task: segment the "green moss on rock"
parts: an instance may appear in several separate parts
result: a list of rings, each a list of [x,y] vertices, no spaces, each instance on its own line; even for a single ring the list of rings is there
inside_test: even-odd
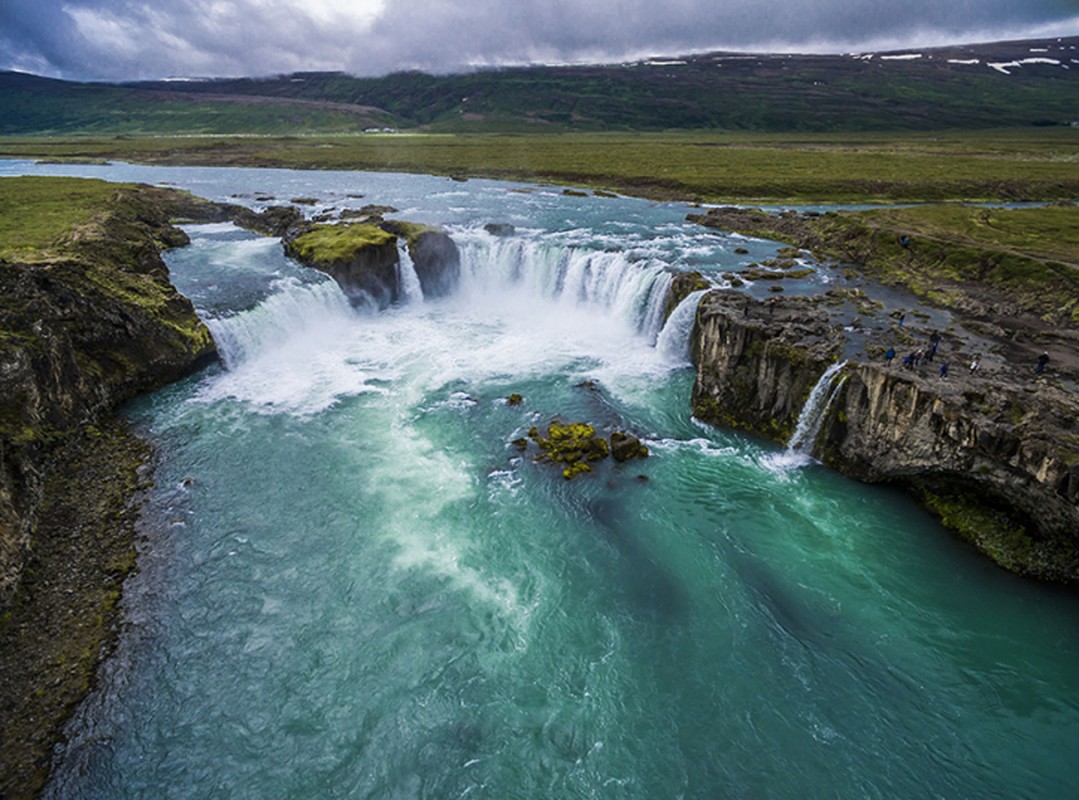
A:
[[[291,240],[290,246],[298,258],[305,263],[316,263],[331,264],[352,262],[366,249],[384,247],[396,241],[396,236],[373,224],[361,223],[352,224],[317,225]]]

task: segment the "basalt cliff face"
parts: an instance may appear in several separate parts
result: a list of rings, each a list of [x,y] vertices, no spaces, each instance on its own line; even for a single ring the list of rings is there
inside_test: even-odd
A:
[[[936,367],[908,369],[882,361],[846,363],[836,378],[836,391],[815,441],[807,446],[825,463],[859,480],[894,484],[907,488],[944,522],[1007,569],[1030,576],[1073,583],[1079,580],[1079,407],[1074,395],[1047,381],[971,374],[964,367],[942,380]],[[843,330],[827,323],[812,300],[793,298],[757,303],[736,292],[716,291],[704,296],[699,308],[693,349],[698,372],[693,397],[695,415],[704,421],[754,432],[779,442],[787,442],[812,387],[843,351]]]
[[[800,409],[820,375],[837,357],[839,345],[826,316],[807,306],[783,302],[757,303],[735,291],[713,291],[703,297],[699,306],[692,342],[693,360],[697,367],[697,377],[693,394],[694,415],[703,421],[760,434],[777,441],[786,441],[794,431]]]
[[[53,445],[83,428],[101,423],[122,401],[186,375],[213,358],[216,352],[208,330],[198,319],[190,302],[172,287],[160,250],[187,243],[186,234],[168,224],[168,194],[145,187],[117,191],[107,211],[69,234],[49,254],[24,261],[6,261],[0,264],[0,329],[3,333],[3,362],[0,371],[0,442],[4,455],[1,473],[4,558],[0,571],[0,604],[6,605],[18,580],[19,565],[33,529],[33,501]]]
[[[125,432],[113,415],[120,403],[193,372],[216,356],[213,341],[189,302],[172,287],[160,250],[188,242],[185,234],[168,221],[189,199],[167,190],[130,186],[103,190],[100,209],[44,246],[0,258],[0,753],[0,794],[13,798],[34,796],[44,779],[60,725],[86,691],[101,653],[107,646],[123,576],[134,566],[132,497],[145,477],[138,472],[148,456],[145,446]],[[19,190],[48,196],[53,188],[21,184]]]

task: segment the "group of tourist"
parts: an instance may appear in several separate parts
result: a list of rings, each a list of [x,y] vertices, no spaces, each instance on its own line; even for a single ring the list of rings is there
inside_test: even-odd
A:
[[[904,368],[913,370],[919,367],[922,363],[933,363],[936,356],[942,338],[939,332],[933,331],[929,338],[928,348],[918,348],[902,358],[902,364]],[[1050,359],[1048,353],[1044,352],[1038,357],[1034,374],[1041,375],[1044,371]],[[969,369],[971,376],[981,369],[981,354],[975,354],[970,362]],[[939,374],[941,379],[948,379],[949,363],[945,361],[939,365]],[[888,365],[892,363],[897,354],[894,347],[889,347],[885,354],[885,360]],[[900,327],[902,327],[905,315],[901,313],[898,318]]]
[[[937,355],[942,337],[938,331],[932,331],[927,348],[918,348],[902,358],[903,367],[912,370],[917,368],[923,363],[933,363]],[[885,360],[890,365],[896,356],[896,350],[891,346],[885,354]],[[940,364],[939,371],[941,379],[947,379],[949,364],[945,362]],[[980,355],[975,355],[970,367],[972,373],[980,369]],[[899,323],[902,325],[902,315]]]

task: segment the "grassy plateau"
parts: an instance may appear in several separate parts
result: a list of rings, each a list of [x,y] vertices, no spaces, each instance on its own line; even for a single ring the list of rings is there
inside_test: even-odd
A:
[[[119,137],[0,137],[0,157],[70,160],[124,160],[144,163],[395,171],[569,184],[654,198],[747,203],[814,203],[1071,200],[1079,195],[1079,127],[1027,128],[982,131],[816,134],[757,134],[716,132],[515,134],[396,134],[298,137],[255,136]]]

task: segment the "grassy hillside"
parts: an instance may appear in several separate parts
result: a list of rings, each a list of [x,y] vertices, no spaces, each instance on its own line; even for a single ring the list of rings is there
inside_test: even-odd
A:
[[[15,134],[53,135],[66,133],[124,135],[188,134],[293,134],[355,131],[395,124],[396,120],[380,110],[359,106],[298,98],[256,98],[240,94],[234,96],[199,93],[190,93],[100,84],[80,84],[0,71],[0,105],[5,111],[0,117],[0,136]]]
[[[944,129],[1067,124],[1079,118],[1079,71],[1069,68],[1079,42],[1078,38],[998,43],[890,54],[804,55],[756,55],[720,53],[611,65],[499,69],[443,76],[404,72],[380,78],[356,78],[336,73],[312,73],[249,79],[142,83],[123,85],[65,83],[13,73],[0,73],[0,135],[51,134],[259,134],[359,132],[375,126],[448,132],[722,130],[804,132]]]
[[[765,131],[916,130],[1071,122],[1079,106],[1079,77],[1058,64],[1029,63],[1002,71],[989,66],[1027,60],[1032,49],[1048,49],[1067,65],[1075,41],[1017,43],[928,51],[919,59],[717,54],[621,65],[508,69],[438,77],[409,72],[378,79],[356,79],[338,74],[312,74],[271,79],[190,84],[185,91],[212,91],[278,97],[315,97],[382,107],[408,124],[449,131],[487,130],[517,127],[588,130],[719,129]]]

